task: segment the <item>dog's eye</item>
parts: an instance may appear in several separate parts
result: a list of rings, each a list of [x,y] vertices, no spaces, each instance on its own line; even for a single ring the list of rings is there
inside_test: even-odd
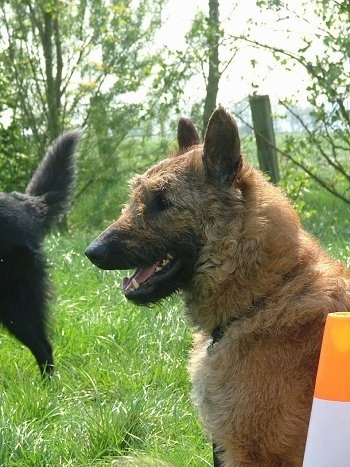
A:
[[[163,211],[169,208],[171,205],[170,201],[168,200],[164,191],[162,190],[158,190],[160,191],[155,192],[152,201],[152,209],[155,211]]]

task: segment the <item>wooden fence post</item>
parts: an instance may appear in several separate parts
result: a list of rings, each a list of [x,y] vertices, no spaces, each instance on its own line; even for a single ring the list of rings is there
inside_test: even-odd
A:
[[[259,166],[262,171],[268,174],[271,180],[274,184],[278,183],[280,178],[279,173],[279,169],[276,150],[276,144],[273,123],[270,100],[268,95],[253,95],[248,97],[251,111],[258,156]]]

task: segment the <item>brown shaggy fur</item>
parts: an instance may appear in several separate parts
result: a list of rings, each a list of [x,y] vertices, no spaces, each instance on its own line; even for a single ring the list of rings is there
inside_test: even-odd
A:
[[[125,207],[121,217],[96,239],[85,252],[89,258],[102,269],[139,268],[134,276],[139,283],[137,288],[130,287],[131,280],[127,279],[124,284],[126,297],[137,303],[154,303],[178,289],[182,291],[188,317],[196,332],[190,360],[190,374],[194,389],[194,399],[199,408],[203,424],[217,448],[222,465],[228,467],[248,466],[271,467],[301,466],[303,457],[325,317],[329,312],[350,311],[350,286],[349,275],[344,266],[327,255],[316,240],[304,230],[294,209],[280,190],[271,184],[241,156],[239,138],[236,123],[220,106],[211,117],[203,145],[198,144],[198,136],[190,121],[180,120],[178,135],[180,150],[135,179],[130,203]],[[150,265],[166,257],[167,252],[174,258],[164,271],[149,273]],[[213,344],[213,333],[218,326],[225,326],[221,339]]]

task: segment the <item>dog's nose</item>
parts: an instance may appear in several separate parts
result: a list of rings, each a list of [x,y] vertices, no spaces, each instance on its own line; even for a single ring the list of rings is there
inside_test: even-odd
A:
[[[92,263],[96,264],[100,263],[102,259],[106,256],[107,252],[107,248],[105,244],[101,242],[93,242],[86,248],[85,253],[85,254],[89,259]]]

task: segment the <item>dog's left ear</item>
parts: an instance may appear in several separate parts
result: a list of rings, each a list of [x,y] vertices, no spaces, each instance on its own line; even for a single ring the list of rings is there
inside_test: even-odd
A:
[[[192,146],[200,143],[199,136],[196,129],[193,124],[189,119],[185,118],[180,118],[178,125],[177,137],[179,148],[182,151],[187,149]]]
[[[242,158],[240,150],[240,142],[237,125],[235,121],[226,111],[223,107],[219,106],[210,117],[204,140],[203,157],[204,168],[209,181],[213,183],[225,184],[229,185],[233,182],[240,168],[242,162]]]

